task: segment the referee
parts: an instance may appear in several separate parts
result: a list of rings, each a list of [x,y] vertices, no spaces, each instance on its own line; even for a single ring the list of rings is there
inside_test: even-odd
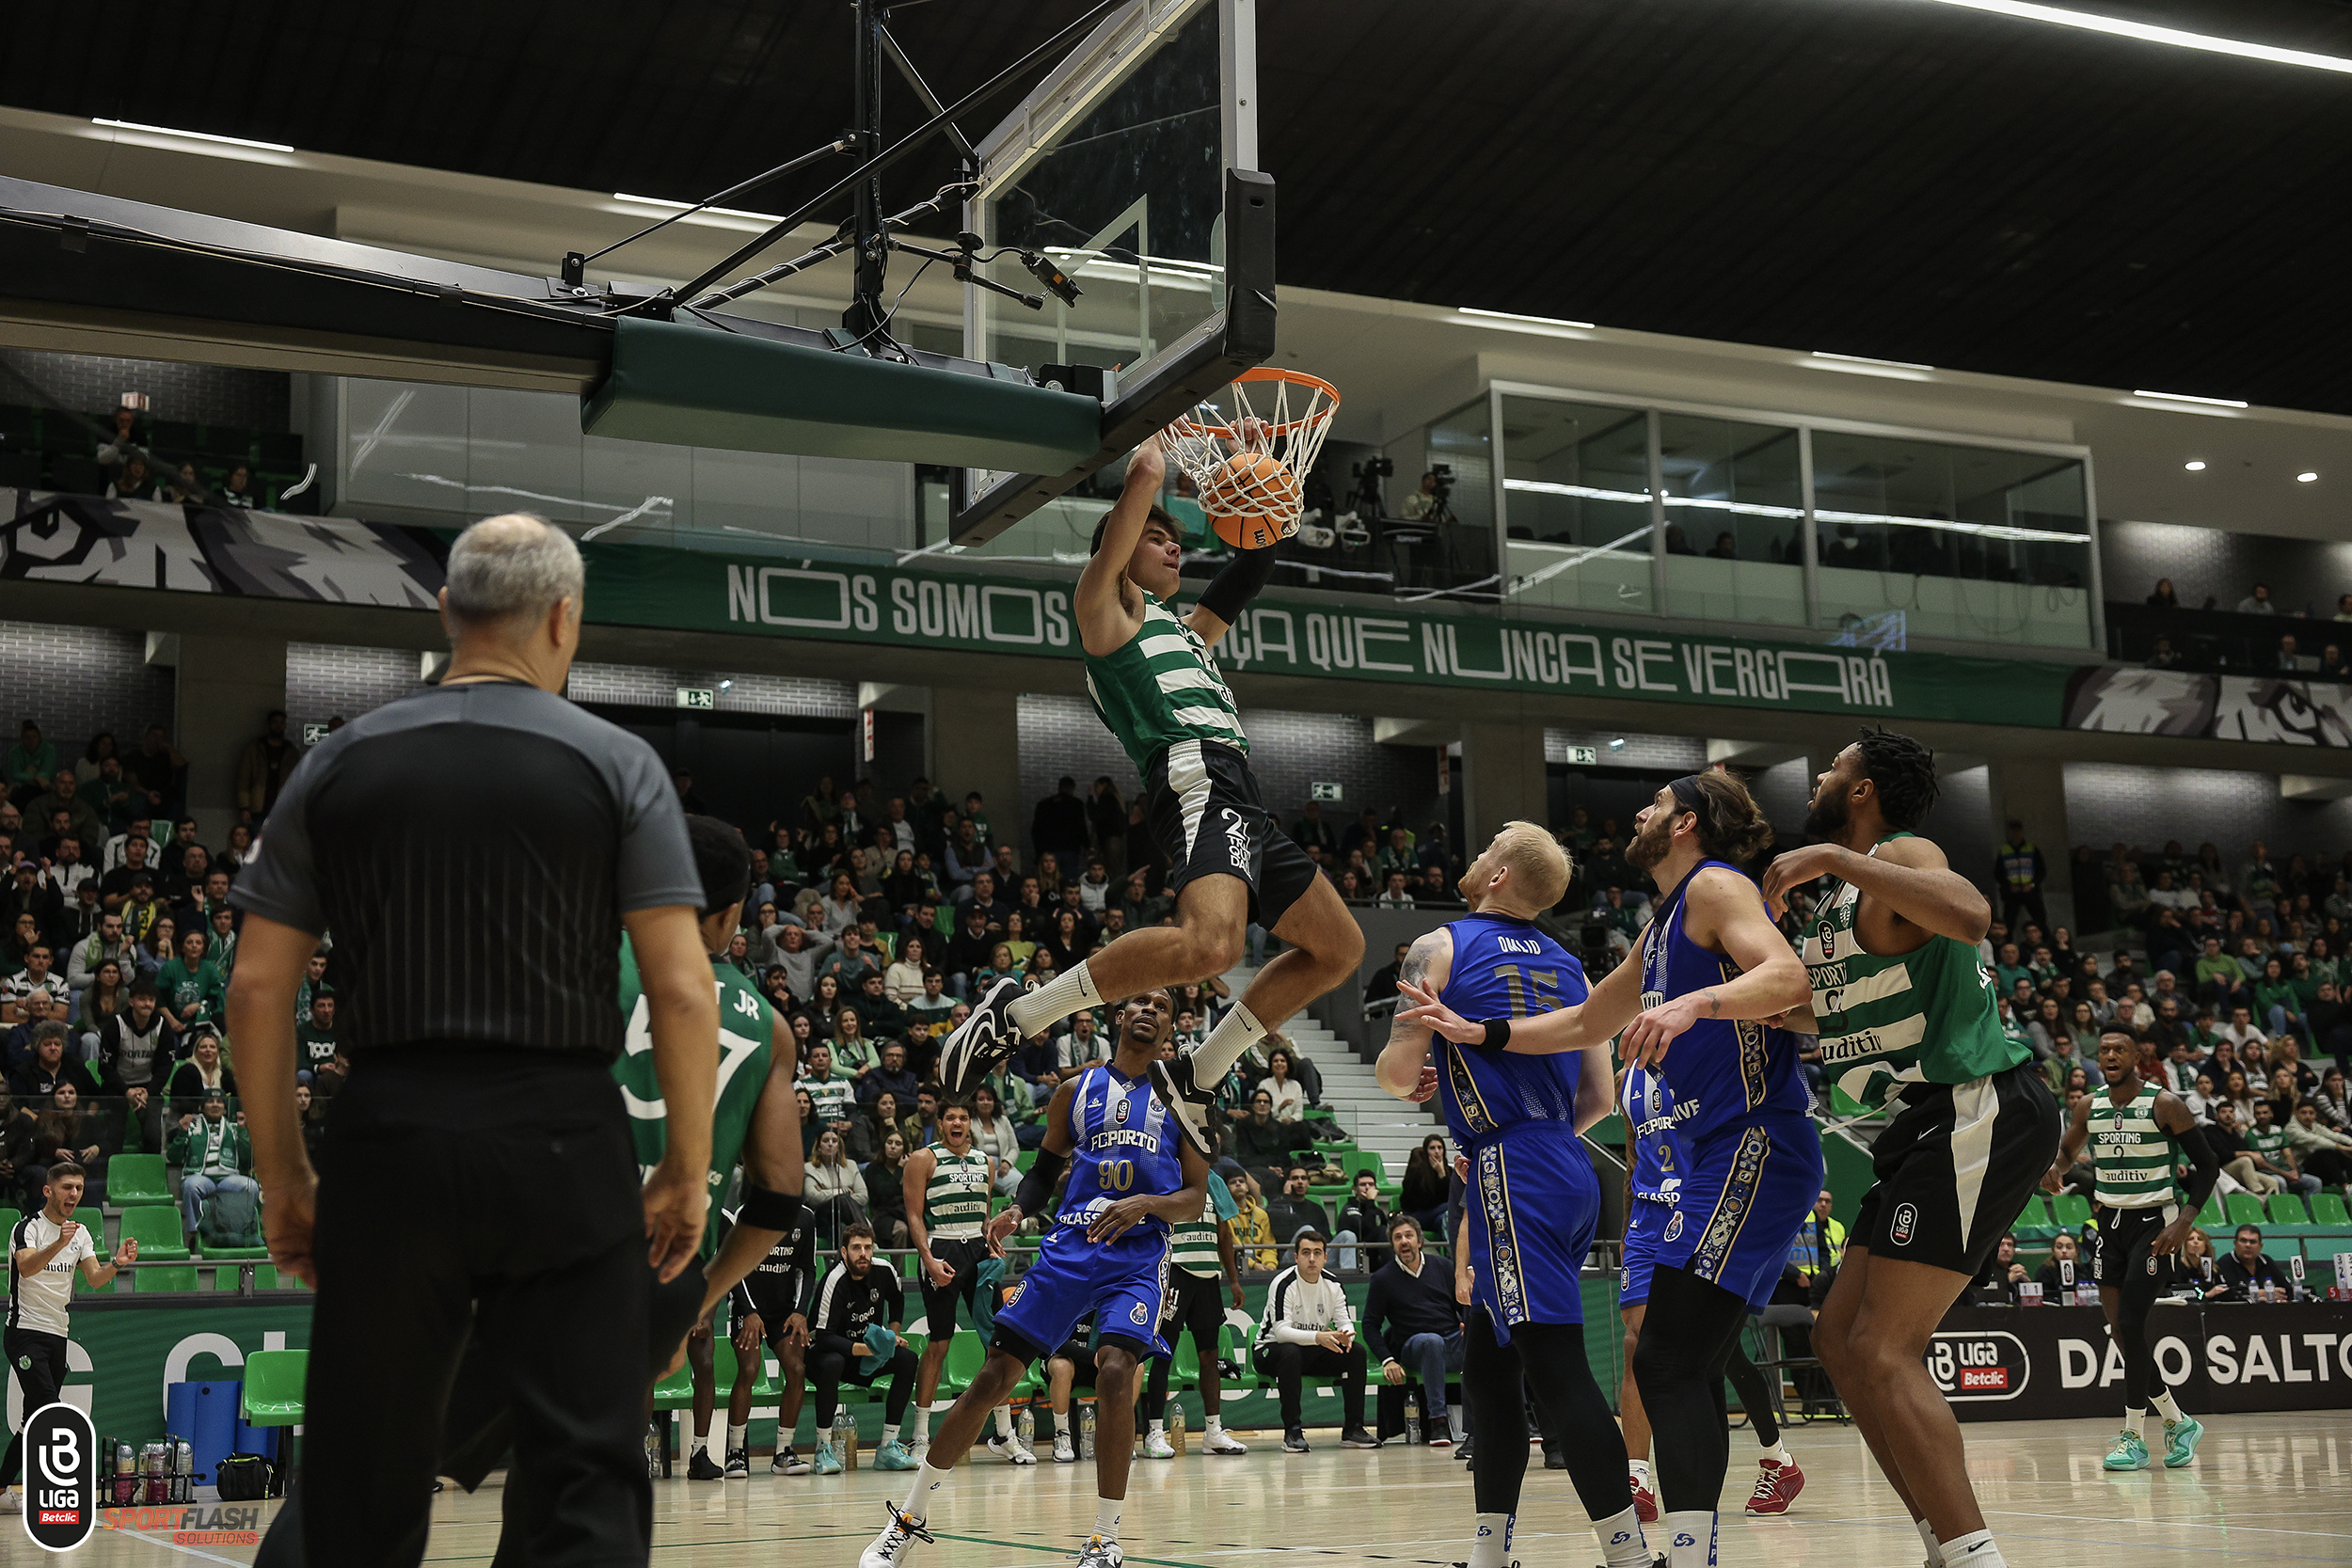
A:
[[[468,1336],[497,1358],[516,1415],[515,1467],[534,1505],[524,1525],[534,1568],[645,1561],[651,1506],[642,1450],[646,1257],[669,1279],[691,1261],[703,1228],[719,1026],[710,967],[695,925],[702,891],[675,788],[651,747],[561,698],[579,640],[585,574],[577,546],[540,517],[510,514],[473,524],[452,546],[440,605],[453,657],[442,684],[368,713],[310,750],[289,780],[232,896],[245,918],[229,1005],[273,1259],[317,1289],[306,1402],[303,1539],[309,1561],[346,1568],[416,1564],[422,1557],[444,1408]],[[320,936],[331,929],[342,972],[338,1030],[354,1070],[333,1103],[319,1173],[307,1160],[294,1105],[294,997]],[[609,1069],[622,1047],[617,954],[624,927],[636,953],[670,1132],[665,1156],[641,1188],[625,1108]]]

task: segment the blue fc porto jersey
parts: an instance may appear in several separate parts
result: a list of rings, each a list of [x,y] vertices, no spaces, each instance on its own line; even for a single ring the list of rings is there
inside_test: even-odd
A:
[[[1662,1077],[1654,1069],[1635,1066],[1628,1068],[1620,1094],[1620,1107],[1628,1128],[1631,1196],[1638,1201],[1671,1205],[1677,1201],[1685,1160],[1675,1129],[1677,1104]]]
[[[1104,1062],[1081,1076],[1071,1108],[1073,1151],[1063,1203],[1055,1217],[1057,1225],[1082,1231],[1108,1204],[1134,1195],[1168,1195],[1184,1190],[1178,1133],[1145,1079],[1127,1079]],[[1112,1249],[1159,1253],[1167,1247],[1170,1228],[1165,1220],[1152,1216],[1109,1244]]]
[[[1583,1002],[1589,990],[1581,966],[1572,955],[1531,922],[1507,916],[1475,914],[1449,925],[1454,951],[1449,977],[1439,998],[1464,1019],[1528,1018]],[[1507,1130],[1528,1123],[1550,1124],[1568,1134],[1568,1142],[1581,1150],[1574,1132],[1576,1094],[1581,1069],[1581,1053],[1517,1054],[1478,1043],[1459,1044],[1433,1035],[1439,1078],[1439,1097],[1453,1139],[1465,1152]]]
[[[1797,1062],[1795,1037],[1760,1022],[1701,1018],[1673,1041],[1661,1066],[1674,1104],[1676,1128],[1686,1143],[1695,1145],[1713,1132],[1768,1113],[1807,1114],[1808,1097]],[[1643,1009],[1649,1010],[1671,999],[1727,983],[1742,973],[1735,962],[1691,941],[1683,931],[1684,895],[1699,871],[1713,865],[1739,872],[1721,861],[1704,861],[1677,887],[1664,911],[1653,919],[1643,934]]]

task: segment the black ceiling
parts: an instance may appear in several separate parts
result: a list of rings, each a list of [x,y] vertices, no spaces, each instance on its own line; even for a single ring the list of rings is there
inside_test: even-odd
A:
[[[2151,388],[2352,414],[2347,261],[2352,261],[2352,76],[2169,48],[1909,0],[1261,0],[1262,159],[1281,183],[1280,279],[1288,284],[1591,320],[1610,325],[2131,388]],[[597,190],[699,197],[834,135],[848,117],[849,7],[844,3],[502,3],[120,0],[101,9],[29,0],[0,9],[0,101],[32,109],[164,123],[344,154]],[[1079,0],[928,0],[901,8],[892,25],[937,87],[958,93],[1087,8]],[[2352,6],[2342,0],[2062,0],[2081,9],[2352,56]],[[889,196],[912,202],[946,173],[943,158],[891,179]],[[893,79],[894,128],[920,117]],[[744,199],[776,211],[805,182]]]

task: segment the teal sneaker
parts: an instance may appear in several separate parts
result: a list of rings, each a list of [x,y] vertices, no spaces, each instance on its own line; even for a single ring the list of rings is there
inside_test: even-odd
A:
[[[2193,1461],[2205,1430],[2201,1421],[2185,1418],[2180,1421],[2167,1424],[2167,1451],[2164,1463],[2167,1468],[2178,1468],[2185,1466]]]
[[[843,1467],[841,1461],[834,1448],[830,1441],[820,1439],[815,1447],[813,1465],[814,1473],[821,1476],[841,1474]]]
[[[2103,1461],[2103,1468],[2112,1472],[2125,1472],[2145,1470],[2151,1467],[2150,1454],[2144,1440],[2137,1431],[2126,1430],[2121,1433]]]
[[[875,1454],[874,1469],[887,1471],[906,1471],[917,1468],[917,1462],[903,1442],[894,1439],[880,1446]]]

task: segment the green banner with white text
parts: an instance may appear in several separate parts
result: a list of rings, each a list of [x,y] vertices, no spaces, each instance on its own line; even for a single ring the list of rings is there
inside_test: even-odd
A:
[[[1877,717],[2057,728],[2062,721],[2069,664],[1658,633],[1414,607],[1354,608],[1266,594],[1245,611],[1217,651],[1228,671],[1539,694],[1567,694]],[[590,620],[611,624],[1048,657],[1079,657],[1070,583],[914,569],[739,561],[704,552],[588,545]]]

